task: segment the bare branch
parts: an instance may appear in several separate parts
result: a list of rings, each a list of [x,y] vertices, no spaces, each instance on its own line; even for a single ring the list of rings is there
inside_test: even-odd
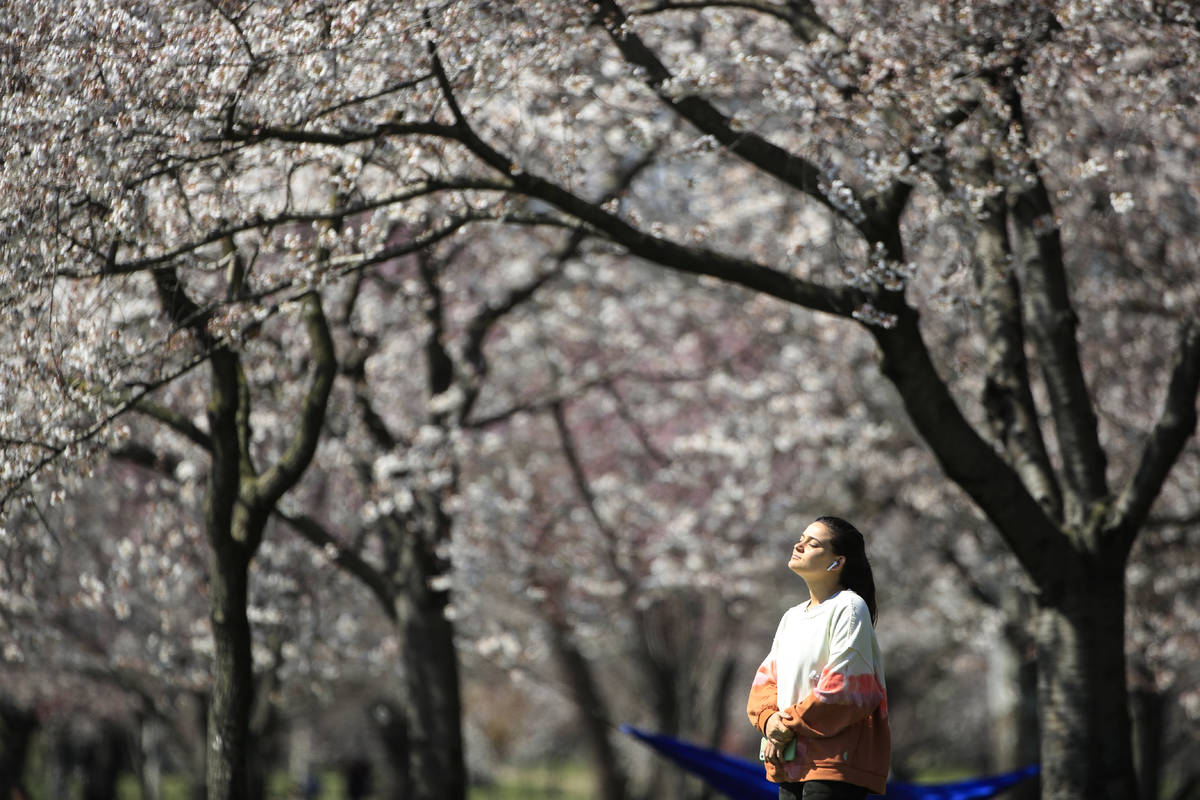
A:
[[[610,566],[626,587],[630,588],[634,587],[634,578],[621,566],[617,553],[616,533],[608,522],[600,515],[596,497],[592,489],[566,418],[564,401],[558,401],[551,404],[550,409],[559,437],[560,447],[570,470],[573,480],[585,507],[601,534],[605,544],[605,552]]]
[[[618,416],[633,432],[635,437],[652,460],[661,467],[667,467],[671,462],[671,458],[656,445],[644,425],[635,417],[615,383],[611,382],[603,387],[615,402]]]
[[[506,182],[465,178],[445,181],[429,181],[386,196],[363,202],[350,204],[325,212],[297,212],[283,213],[269,217],[255,217],[218,227],[201,237],[184,243],[167,251],[151,256],[120,262],[114,258],[114,250],[92,251],[102,265],[99,274],[128,274],[150,270],[169,263],[181,257],[244,232],[287,225],[319,223],[353,216],[444,191],[511,191],[511,185]],[[81,279],[96,277],[97,271],[65,268],[55,273],[58,277]]]
[[[882,356],[881,371],[899,391],[908,415],[948,476],[966,492],[993,522],[1031,578],[1039,585],[1048,585],[1053,577],[1056,556],[1066,544],[1056,521],[1051,519],[1031,494],[1017,474],[978,433],[963,414],[946,384],[938,374],[917,324],[917,312],[907,307],[900,309],[894,327],[871,326],[867,329],[875,338]]]
[[[338,130],[322,130],[303,127],[275,126],[259,126],[234,120],[227,125],[218,141],[234,141],[253,143],[268,139],[286,142],[320,144],[341,146],[395,136],[427,135],[447,139],[453,139],[453,127],[432,121],[416,122],[405,122],[398,120],[389,120],[369,127]]]
[[[274,514],[284,521],[299,535],[316,549],[327,554],[331,561],[343,570],[355,577],[371,590],[388,616],[394,620],[395,608],[395,590],[384,576],[354,550],[346,547],[319,522],[308,514],[288,512],[276,507]]]
[[[123,445],[109,451],[109,457],[136,465],[159,475],[174,479],[176,469],[183,460],[178,454],[156,450],[145,443],[130,441]]]
[[[805,158],[789,152],[751,132],[735,129],[731,119],[706,100],[694,94],[676,98],[667,88],[673,77],[670,71],[640,38],[629,29],[627,17],[614,0],[602,0],[598,4],[597,22],[606,30],[627,62],[645,71],[645,83],[669,106],[703,133],[711,135],[732,152],[776,178],[808,195],[832,210],[838,211],[820,188],[822,175],[819,169]]]
[[[191,419],[175,410],[151,401],[145,397],[133,403],[132,409],[146,416],[154,419],[180,434],[207,451],[212,451],[212,442],[210,436],[195,424]]]
[[[463,404],[460,419],[468,417],[480,390],[480,384],[489,368],[483,347],[486,337],[498,321],[532,298],[541,287],[561,274],[568,262],[575,257],[589,230],[584,228],[575,228],[562,248],[554,257],[555,263],[553,268],[534,277],[524,284],[513,288],[497,303],[487,305],[468,323],[466,341],[463,350],[467,362],[474,371],[466,388],[466,398]],[[613,185],[605,194],[602,203],[617,197],[624,193],[638,176],[653,163],[660,148],[656,145],[650,148],[617,175]]]
[[[1187,442],[1195,432],[1197,424],[1197,396],[1200,391],[1200,321],[1193,319],[1186,325],[1182,335],[1178,359],[1172,372],[1162,410],[1144,446],[1138,466],[1119,496],[1112,511],[1110,526],[1119,546],[1126,549],[1131,547],[1167,477]]]
[[[483,429],[503,422],[520,414],[544,413],[572,399],[578,399],[581,393],[594,388],[603,386],[612,379],[611,376],[605,376],[571,386],[567,389],[549,396],[530,400],[524,403],[518,403],[482,418],[465,421],[462,427],[472,429]]]
[[[407,89],[413,88],[429,80],[433,77],[432,73],[426,73],[417,77],[397,82],[371,94],[354,97],[327,107],[316,112],[309,119],[315,120],[335,113],[344,108],[365,103]]]
[[[841,37],[821,18],[808,0],[788,0],[784,4],[767,0],[656,0],[645,5],[631,10],[629,16],[645,16],[668,11],[685,10],[703,10],[709,8],[731,8],[751,11],[773,17],[787,23],[797,37],[808,44],[823,34],[835,36],[840,42]]]
[[[981,314],[985,339],[988,343],[985,353],[987,378],[984,391],[983,404],[993,434],[1029,490],[1053,518],[1061,519],[1062,497],[1044,442],[1030,386],[1021,313],[1020,292],[1015,273],[1012,269],[1004,199],[994,196],[986,201],[980,215],[979,233],[976,238],[974,266],[982,303]],[[991,177],[991,162],[980,166]]]
[[[35,446],[46,451],[42,458],[30,464],[6,482],[8,488],[0,498],[0,513],[4,510],[12,499],[17,496],[30,481],[72,449],[99,436],[117,419],[136,408],[137,404],[157,389],[189,373],[198,366],[208,361],[209,357],[207,353],[195,358],[175,371],[143,386],[134,396],[123,402],[69,439],[56,443],[31,441],[22,443],[11,439],[2,440],[5,445]]]
[[[180,329],[190,330],[207,349],[215,346],[215,342],[208,330],[207,323],[211,315],[211,310],[202,308],[189,297],[174,268],[160,266],[151,271],[160,303],[165,314]]]
[[[942,561],[953,568],[961,583],[975,600],[985,607],[995,610],[1002,610],[1001,602],[995,595],[987,590],[978,579],[978,575],[958,558],[951,545],[946,544],[938,549],[938,554]]]
[[[283,456],[257,480],[254,493],[256,502],[265,507],[274,507],[281,496],[298,481],[314,455],[324,424],[326,408],[337,371],[336,355],[333,342],[323,310],[320,295],[315,290],[304,297],[305,323],[312,348],[314,363],[313,375],[300,411],[300,418],[292,441]]]
[[[1059,440],[1067,493],[1064,511],[1068,526],[1082,528],[1087,507],[1107,497],[1106,456],[1100,444],[1097,419],[1083,372],[1076,335],[1077,319],[1069,294],[1062,245],[1049,193],[1039,173],[1034,169],[1031,186],[1009,196],[1016,259],[1024,269],[1024,317],[1037,348]],[[1026,125],[1021,108],[1021,98],[1015,86],[1010,83],[1009,102],[1015,122],[1025,136]]]
[[[730,151],[748,163],[817,201],[851,224],[871,243],[882,242],[894,259],[901,257],[896,225],[911,190],[909,183],[898,181],[888,190],[876,196],[861,196],[851,190],[853,212],[842,202],[834,203],[822,187],[823,177],[819,168],[801,155],[786,150],[756,133],[742,129],[710,102],[697,94],[675,95],[668,89],[673,79],[671,72],[646,44],[629,28],[625,14],[615,0],[599,0],[596,20],[604,27],[627,62],[644,71],[644,81],[663,102],[703,133],[712,136]]]
[[[456,116],[456,124],[451,135],[463,144],[482,161],[511,180],[514,191],[542,200],[589,225],[606,238],[638,257],[684,273],[710,276],[815,310],[848,317],[862,305],[863,296],[858,290],[846,287],[833,288],[814,283],[750,260],[736,257],[705,248],[687,246],[641,231],[597,203],[590,202],[557,184],[524,170],[514,170],[514,161],[482,140],[462,116]],[[431,56],[440,86],[451,98],[453,94],[437,52],[431,46]],[[451,107],[458,110],[457,101]]]

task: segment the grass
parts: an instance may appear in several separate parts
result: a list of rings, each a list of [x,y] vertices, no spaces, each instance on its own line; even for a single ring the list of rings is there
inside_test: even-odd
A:
[[[562,762],[535,766],[502,769],[497,776],[495,782],[487,786],[470,787],[467,800],[589,800],[595,796],[595,787],[593,773],[586,765],[578,762]]]
[[[485,786],[471,786],[468,792],[468,800],[591,800],[595,794],[593,774],[586,764],[579,762],[561,762],[534,766],[505,768],[500,770],[494,782]],[[345,800],[343,777],[334,770],[320,774],[320,793],[317,800]],[[290,800],[299,795],[288,776],[282,772],[270,777],[265,800]],[[178,776],[164,776],[162,788],[163,800],[190,800],[190,785],[186,779]],[[119,779],[116,800],[141,800],[140,788],[134,776],[126,774]],[[34,791],[34,800],[45,800],[43,792]]]

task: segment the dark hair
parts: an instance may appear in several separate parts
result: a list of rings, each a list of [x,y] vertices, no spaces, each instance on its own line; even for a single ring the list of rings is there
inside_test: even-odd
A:
[[[865,542],[862,533],[850,522],[835,516],[821,516],[815,520],[825,526],[831,533],[831,546],[835,554],[844,557],[845,561],[842,569],[840,582],[842,586],[855,592],[864,600],[869,610],[872,623],[877,620],[876,594],[872,570],[865,551]]]

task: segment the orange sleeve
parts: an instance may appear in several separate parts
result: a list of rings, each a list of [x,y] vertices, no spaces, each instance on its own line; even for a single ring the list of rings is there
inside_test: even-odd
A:
[[[778,710],[777,677],[775,657],[773,649],[757,670],[750,692],[747,707],[747,713],[751,724],[761,732],[765,733],[764,727],[770,716]]]

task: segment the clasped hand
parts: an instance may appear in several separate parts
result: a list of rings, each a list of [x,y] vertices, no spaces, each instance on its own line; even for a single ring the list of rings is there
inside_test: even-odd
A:
[[[795,720],[785,711],[772,714],[765,726],[764,733],[767,741],[764,747],[764,759],[780,768],[785,762],[784,757],[784,749],[796,736],[795,732],[788,728],[786,724]]]

